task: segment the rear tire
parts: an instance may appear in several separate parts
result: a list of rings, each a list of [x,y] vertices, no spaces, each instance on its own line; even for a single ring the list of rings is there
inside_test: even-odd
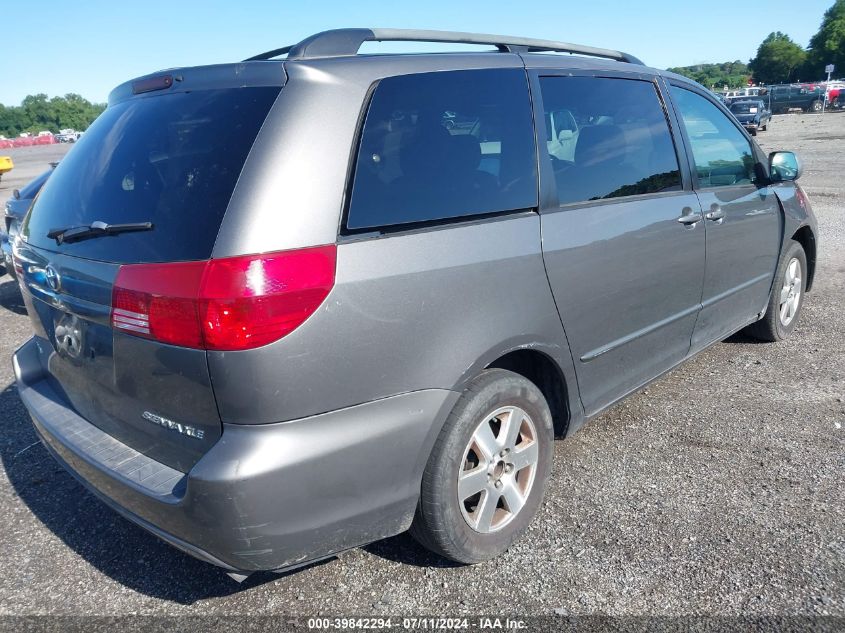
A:
[[[806,290],[807,274],[807,260],[803,247],[797,242],[791,239],[780,260],[765,316],[747,328],[747,333],[760,340],[770,342],[781,341],[790,335],[798,322]]]
[[[819,100],[817,100],[812,102],[811,107],[812,112],[821,112],[822,108],[822,102]]]
[[[538,387],[520,375],[501,369],[490,369],[483,372],[467,387],[447,419],[436,441],[423,475],[420,500],[410,533],[421,545],[442,556],[461,563],[471,564],[490,559],[502,553],[523,534],[539,509],[551,470],[554,438],[551,412]]]

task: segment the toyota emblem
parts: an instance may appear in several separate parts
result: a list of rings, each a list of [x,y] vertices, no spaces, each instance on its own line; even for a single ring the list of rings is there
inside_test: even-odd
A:
[[[59,274],[56,270],[52,265],[48,265],[45,270],[45,274],[46,282],[50,289],[54,291],[59,291],[61,284],[61,279]]]

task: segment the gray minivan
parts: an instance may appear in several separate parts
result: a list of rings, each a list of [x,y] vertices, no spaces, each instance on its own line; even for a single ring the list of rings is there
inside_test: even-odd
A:
[[[781,340],[794,329],[816,265],[816,222],[800,185],[801,164],[789,151],[765,155],[714,95],[686,78],[649,68],[623,52],[539,40],[429,31],[346,29],[326,32],[239,63],[163,71],[122,84],[111,93],[108,107],[58,166],[35,201],[14,246],[14,261],[34,334],[13,356],[19,393],[47,450],[106,503],[166,541],[241,578],[254,571],[287,569],[409,529],[428,549],[470,564],[501,553],[519,536],[539,509],[552,464],[553,438],[569,436],[588,419],[700,351],[744,328],[765,341]],[[492,44],[493,52],[358,55],[362,43],[387,39]]]

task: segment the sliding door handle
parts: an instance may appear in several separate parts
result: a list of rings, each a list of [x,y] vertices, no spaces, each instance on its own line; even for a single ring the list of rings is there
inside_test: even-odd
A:
[[[725,212],[719,205],[715,204],[711,208],[710,212],[706,213],[704,217],[708,220],[716,222],[717,224],[721,224],[725,217]]]
[[[694,211],[689,207],[683,209],[681,217],[676,218],[678,222],[692,228],[702,219],[700,214]]]

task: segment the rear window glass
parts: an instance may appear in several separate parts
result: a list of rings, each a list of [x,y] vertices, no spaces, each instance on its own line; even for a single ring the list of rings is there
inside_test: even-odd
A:
[[[51,175],[32,208],[24,230],[25,239],[34,246],[96,260],[125,263],[208,259],[226,208],[247,155],[280,88],[259,87],[212,90],[166,94],[128,100],[110,107],[96,120]],[[53,229],[88,225],[95,221],[110,223],[153,222],[154,228],[150,231],[120,234],[59,245],[46,234]]]
[[[525,72],[517,68],[415,74],[383,79],[375,91],[366,118],[359,147],[346,229],[356,230],[424,222],[535,207],[537,203],[535,150],[531,109]]]
[[[730,104],[729,109],[735,114],[753,114],[759,112],[763,105],[756,102],[737,102]]]

